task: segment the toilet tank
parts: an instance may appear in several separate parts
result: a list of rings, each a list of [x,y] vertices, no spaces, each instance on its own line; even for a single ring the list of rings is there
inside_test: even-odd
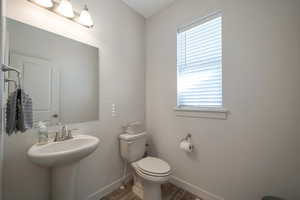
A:
[[[120,138],[120,150],[122,158],[126,160],[126,161],[130,163],[138,160],[142,158],[143,157],[146,150],[146,146],[147,134],[146,132],[141,132],[143,133],[133,134],[121,134],[119,138]]]

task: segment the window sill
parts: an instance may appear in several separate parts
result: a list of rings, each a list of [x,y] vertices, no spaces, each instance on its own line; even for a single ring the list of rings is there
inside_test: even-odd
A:
[[[175,112],[177,117],[197,118],[201,118],[218,119],[223,119],[223,120],[227,119],[228,113],[229,112],[227,109],[223,108],[203,108],[185,107],[175,107],[174,110]]]

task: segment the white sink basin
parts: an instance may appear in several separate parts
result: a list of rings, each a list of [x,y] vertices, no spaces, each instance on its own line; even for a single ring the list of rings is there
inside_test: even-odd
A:
[[[52,184],[52,200],[73,200],[77,198],[76,195],[77,173],[78,167],[80,160],[89,155],[96,150],[99,144],[99,139],[95,137],[86,135],[77,135],[73,138],[68,140],[57,142],[51,142],[45,145],[41,145],[35,144],[29,149],[27,153],[30,160],[34,163],[42,167],[51,168],[52,178],[51,180]]]
[[[27,153],[29,157],[32,162],[43,167],[52,167],[64,165],[78,161],[89,155],[96,150],[99,144],[99,139],[95,137],[86,135],[77,135],[73,138],[68,140],[57,142],[51,142],[45,145],[41,145],[35,144],[29,149]]]

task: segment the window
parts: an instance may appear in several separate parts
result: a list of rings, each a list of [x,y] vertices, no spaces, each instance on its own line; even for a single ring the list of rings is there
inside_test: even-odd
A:
[[[177,80],[177,106],[181,108],[187,107],[208,108],[223,108],[222,85],[222,17],[220,13],[218,13],[179,29],[177,35],[177,73],[178,71]]]

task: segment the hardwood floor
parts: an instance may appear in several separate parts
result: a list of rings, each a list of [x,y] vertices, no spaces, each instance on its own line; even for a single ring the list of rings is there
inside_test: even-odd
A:
[[[202,199],[182,189],[177,187],[174,185],[170,183],[167,183],[162,185],[162,200],[200,200]],[[127,184],[124,190],[119,189],[115,191],[100,200],[142,200],[132,192],[132,184]]]

